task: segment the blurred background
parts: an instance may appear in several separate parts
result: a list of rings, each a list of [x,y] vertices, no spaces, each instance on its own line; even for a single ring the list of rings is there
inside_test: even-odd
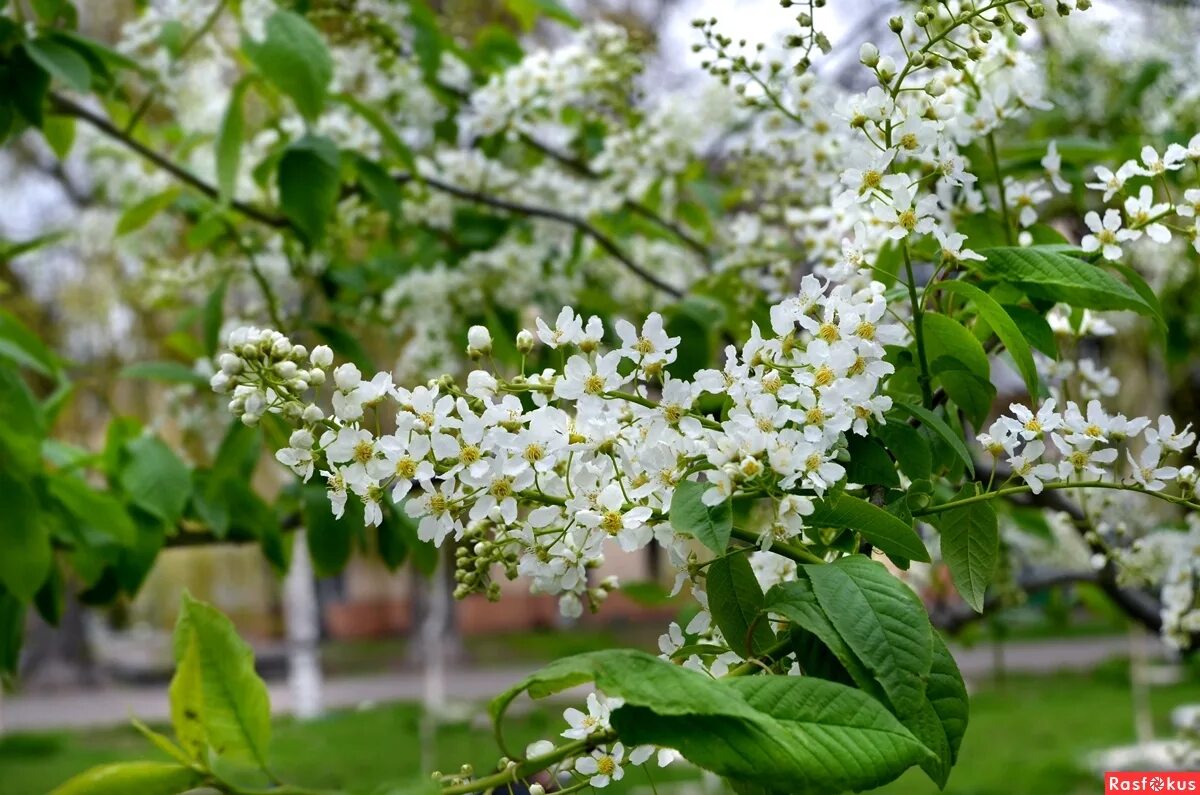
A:
[[[279,716],[275,753],[285,777],[317,787],[353,784],[363,791],[416,771],[494,765],[490,726],[478,705],[542,663],[567,654],[621,644],[654,651],[668,621],[688,619],[686,601],[670,597],[671,570],[654,547],[635,555],[611,555],[597,576],[617,575],[625,585],[597,612],[570,623],[559,614],[556,598],[532,595],[524,579],[503,583],[503,599],[451,600],[453,566],[438,566],[438,552],[416,543],[390,556],[383,536],[362,536],[332,550],[311,549],[298,539],[284,579],[253,543],[163,549],[134,597],[97,608],[68,588],[57,627],[31,613],[16,686],[0,698],[0,794],[35,795],[98,762],[142,757],[141,738],[125,725],[130,713],[152,724],[165,722],[175,609],[185,589],[225,611],[253,646]],[[921,587],[937,623],[953,635],[953,648],[973,694],[971,727],[948,791],[962,794],[1100,792],[1098,771],[1108,768],[1171,765],[1171,743],[1180,730],[1200,725],[1200,670],[1128,620],[1087,576],[1046,577],[1028,596],[1015,588],[979,621],[948,601],[945,578],[935,571]],[[0,271],[5,305],[80,367],[75,379],[86,388],[59,421],[57,434],[82,448],[104,449],[108,417],[135,415],[203,460],[203,430],[222,410],[195,378],[165,385],[117,377],[128,363],[162,351],[189,365],[196,346],[175,325],[189,297],[180,282],[208,291],[216,282],[200,256],[188,251],[156,262],[138,235],[157,234],[155,227],[115,241],[113,181],[161,179],[81,131],[68,157],[59,159],[40,135],[28,134],[0,152]],[[1075,27],[1051,30],[1033,46],[1048,49],[1047,92],[1062,112],[1029,137],[1042,140],[1066,129],[1078,150],[1101,161],[1097,141],[1118,150],[1145,137],[1200,130],[1200,15],[1189,3],[1101,2]],[[715,81],[704,69],[693,19],[717,16],[725,34],[778,47],[795,27],[795,11],[766,0],[600,0],[566,3],[579,18],[623,27],[644,47],[646,67],[634,81],[643,94],[698,114]],[[1138,262],[1172,311],[1171,347],[1162,359],[1146,358],[1140,339],[1103,342],[1116,377],[1137,387],[1114,398],[1138,413],[1197,417],[1198,328],[1195,257],[1182,246],[1177,258]],[[856,60],[859,42],[886,40],[886,24],[901,2],[835,0],[817,21],[834,48],[816,67],[821,79],[846,89],[862,88]],[[505,31],[529,49],[562,47],[574,34],[550,23],[527,27],[509,3],[447,0],[428,4],[453,37],[475,41],[483,31]],[[80,30],[117,47],[140,35],[134,2],[79,1]],[[1072,571],[1088,570],[1086,548],[1039,543],[1057,532],[1051,526],[1009,528],[1016,559],[1056,562]],[[415,326],[396,332],[414,352],[394,365],[399,376],[427,376],[448,359],[428,328]],[[176,104],[161,113],[219,120],[226,100],[203,93],[204,80],[183,69]],[[721,791],[688,768],[676,765],[654,782],[633,775],[613,791],[669,793]],[[515,721],[514,736],[530,740],[558,734],[562,705],[527,705]],[[263,312],[260,295],[225,292],[223,328]],[[293,477],[267,459],[253,471],[255,492],[273,496],[289,488]],[[397,294],[460,289],[446,273],[430,269]],[[914,772],[881,793],[932,793],[930,782]],[[1020,393],[1020,379],[1001,371],[999,406]],[[302,305],[282,276],[275,292],[288,313]],[[267,252],[257,263],[270,280],[280,263]],[[188,4],[150,1],[167,19]],[[52,244],[25,252],[19,242],[49,238]],[[444,332],[456,348],[462,331]]]

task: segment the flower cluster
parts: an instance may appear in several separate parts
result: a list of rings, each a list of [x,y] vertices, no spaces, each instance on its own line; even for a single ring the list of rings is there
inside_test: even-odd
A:
[[[615,324],[615,341],[597,317],[586,319],[569,308],[518,337],[518,348],[528,351],[537,342],[562,354],[564,366],[508,379],[485,369],[472,371],[461,385],[445,378],[411,390],[395,386],[387,372],[366,380],[352,363],[333,371],[332,416],[328,419],[298,393],[302,381],[314,382],[311,373],[281,373],[279,359],[295,364],[298,348],[270,331],[238,330],[216,385],[235,389],[235,410],[256,417],[264,410],[278,411],[301,425],[278,459],[306,478],[319,463],[337,513],[351,492],[364,501],[368,523],[381,521],[383,500],[404,504],[422,539],[440,544],[448,537],[477,539],[470,554],[530,578],[536,591],[560,595],[563,612],[577,615],[585,601],[594,606],[609,586],[590,587],[588,572],[600,564],[607,542],[631,552],[656,539],[682,568],[687,559],[686,540],[678,537],[666,519],[677,484],[702,475],[708,485],[702,501],[712,506],[738,494],[772,497],[773,517],[762,543],[799,536],[815,497],[845,478],[837,458],[847,433],[864,433],[892,404],[877,388],[893,367],[883,360],[884,345],[903,341],[904,329],[885,320],[886,302],[878,283],[856,291],[808,276],[798,294],[772,307],[767,336],[756,326],[742,349],[728,348],[723,370],[699,370],[691,380],[671,375],[681,338],[668,334],[662,316],[652,313],[640,327],[622,319]],[[488,589],[488,565],[475,562],[459,582],[468,589]],[[471,356],[487,356],[493,340],[481,327],[468,335]],[[709,395],[724,403],[719,420],[701,408]],[[395,428],[381,435],[368,429],[385,421]]]
[[[287,419],[317,422],[325,416],[318,406],[301,403],[300,398],[311,387],[318,387],[326,382],[325,370],[333,361],[332,349],[321,344],[310,352],[302,345],[295,345],[279,332],[245,326],[232,332],[227,339],[227,351],[221,354],[217,362],[220,369],[210,379],[211,388],[218,393],[233,393],[228,409],[248,425],[256,425],[266,412],[281,414]],[[297,461],[285,462],[300,474],[311,475],[311,458],[305,465]],[[344,381],[342,377],[338,382],[340,388]]]
[[[1155,422],[1146,417],[1128,418],[1122,414],[1111,414],[1105,411],[1098,400],[1090,400],[1083,410],[1075,402],[1067,402],[1064,410],[1059,411],[1055,399],[1049,399],[1034,410],[1018,403],[1009,407],[1012,414],[1001,417],[976,439],[994,458],[1006,461],[1014,477],[1024,481],[1033,493],[1040,494],[1047,483],[1069,484],[1084,481],[1103,481],[1125,484],[1132,488],[1155,492],[1163,491],[1169,483],[1177,483],[1187,497],[1193,493],[1197,477],[1195,465],[1173,466],[1169,459],[1190,449],[1197,437],[1189,426],[1177,431],[1173,418],[1163,415]],[[1140,439],[1143,445],[1135,452],[1135,443]],[[1122,464],[1128,473],[1121,475]]]

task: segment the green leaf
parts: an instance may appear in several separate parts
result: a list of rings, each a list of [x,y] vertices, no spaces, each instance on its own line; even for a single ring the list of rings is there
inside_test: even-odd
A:
[[[847,477],[848,482],[866,485],[881,485],[898,488],[900,483],[895,464],[884,447],[872,437],[866,437],[855,434],[847,434],[847,449],[849,460],[846,465]]]
[[[350,517],[335,518],[325,489],[322,485],[311,483],[302,487],[303,514],[306,530],[306,540],[315,571],[319,576],[329,576],[339,573],[347,563],[353,550],[353,543],[357,529]]]
[[[880,564],[860,555],[852,555],[828,564],[804,566],[819,604],[850,648],[879,682],[896,712],[904,715],[918,713],[925,702],[925,682],[932,664],[932,630],[925,609],[915,594]]]
[[[942,554],[960,594],[975,611],[982,612],[985,602],[986,591],[994,575],[999,555],[999,535],[997,515],[990,502],[980,502],[953,509],[930,514],[924,518],[940,530]],[[966,484],[954,498],[958,500],[977,495],[973,484]]]
[[[759,655],[775,642],[775,636],[767,621],[757,619],[763,607],[764,595],[745,554],[729,554],[715,560],[707,569],[705,581],[710,610],[729,647],[744,659]]]
[[[140,362],[126,366],[117,374],[122,378],[149,380],[170,383],[190,384],[201,387],[207,387],[209,379],[186,365],[179,362],[161,361]]]
[[[1018,371],[1022,376],[1030,395],[1036,397],[1038,393],[1038,377],[1030,346],[1021,330],[1002,306],[986,293],[970,283],[957,280],[936,282],[937,289],[962,295],[973,303],[980,315],[1004,345],[1006,349],[1012,357]]]
[[[882,439],[888,450],[895,458],[901,472],[911,480],[929,479],[932,469],[932,452],[928,441],[919,430],[903,422],[892,421],[877,427],[872,432]]]
[[[75,90],[85,94],[91,87],[91,71],[86,60],[74,48],[53,39],[43,37],[24,43],[23,48],[32,60],[52,76],[60,80]]]
[[[229,282],[228,276],[221,280],[208,296],[205,302],[202,313],[202,333],[205,352],[211,357],[215,357],[218,351],[220,330],[224,314],[224,301]]]
[[[244,118],[242,106],[243,98],[248,82],[244,77],[236,83],[230,96],[229,103],[222,118],[215,142],[215,157],[216,177],[219,201],[223,204],[227,204],[234,199],[244,137]]]
[[[104,535],[121,545],[131,545],[136,541],[137,529],[122,503],[110,493],[95,490],[82,480],[64,473],[57,473],[47,479],[47,493],[63,507],[77,523]]]
[[[301,114],[311,121],[320,115],[324,105],[327,89],[333,75],[333,63],[324,40],[318,32],[304,17],[290,11],[278,10],[267,19],[264,30],[265,38],[260,44],[247,39],[242,45],[246,53],[267,79],[294,101]]]
[[[277,179],[282,213],[295,225],[303,240],[310,246],[318,244],[324,238],[326,226],[335,208],[340,188],[340,156],[336,145],[328,139],[319,136],[308,135],[287,147],[278,164]]]
[[[927,696],[942,725],[949,746],[951,767],[957,761],[959,749],[967,728],[969,716],[969,701],[966,687],[956,662],[939,633],[933,632],[933,658],[927,689]],[[944,787],[944,782],[938,784]]]
[[[849,528],[859,533],[868,541],[887,554],[910,560],[926,562],[930,560],[929,553],[910,523],[905,522],[870,502],[845,494],[816,501],[814,512],[805,522],[812,526]]]
[[[52,564],[52,554],[50,534],[42,519],[37,495],[27,482],[14,477],[0,467],[0,493],[3,497],[3,519],[0,526],[0,584],[21,602],[27,603],[33,599],[45,580]]]
[[[1121,273],[1130,286],[1137,294],[1151,309],[1150,315],[1161,338],[1165,341],[1167,334],[1167,324],[1160,301],[1154,291],[1140,274],[1131,267],[1123,263],[1106,261],[1105,264]]]
[[[395,219],[399,216],[403,197],[403,192],[395,180],[378,164],[362,156],[357,156],[354,161],[359,180],[368,194],[373,198],[379,206]]]
[[[678,531],[694,537],[715,553],[723,554],[727,548],[732,531],[732,509],[729,499],[715,506],[707,506],[702,501],[702,496],[709,488],[709,484],[696,481],[685,481],[678,484],[672,496],[669,513],[670,524]]]
[[[114,235],[118,237],[128,234],[144,227],[157,215],[176,201],[181,192],[179,187],[172,187],[160,193],[153,195],[134,204],[125,210],[119,218],[116,224]]]
[[[0,310],[0,358],[5,358],[21,366],[27,367],[45,376],[51,376],[59,370],[56,357],[35,333],[8,311]]]
[[[38,406],[27,385],[17,372],[9,368],[0,368],[0,420],[0,469],[7,468],[32,476],[41,471],[41,446],[44,433],[43,418]]]
[[[740,782],[762,785],[790,793],[828,793],[871,788],[893,779],[910,766],[928,758],[928,751],[877,701],[859,690],[813,677],[759,676],[717,680],[637,651],[608,650],[558,660],[498,697],[490,711],[498,719],[515,695],[526,690],[536,699],[592,680],[608,696],[623,699],[623,705],[613,711],[611,721],[623,741],[630,745],[653,744],[676,748],[692,763]]]
[[[69,154],[74,142],[76,133],[76,125],[74,117],[62,115],[53,115],[46,119],[41,129],[43,135],[49,147],[60,161],[65,160]]]
[[[161,439],[151,436],[141,436],[127,443],[126,450],[131,457],[120,473],[119,482],[134,504],[170,525],[177,523],[191,494],[190,470]]]
[[[20,652],[23,640],[26,609],[25,605],[2,587],[0,587],[0,681],[8,680],[16,676],[20,658]]]
[[[895,403],[895,408],[917,419],[927,427],[941,437],[957,454],[966,466],[969,473],[974,477],[974,469],[973,460],[968,449],[960,436],[954,431],[939,417],[928,410],[918,406],[900,403]]]
[[[986,257],[986,261],[975,264],[986,277],[1018,286],[1031,298],[1065,303],[1073,307],[1103,310],[1131,310],[1144,315],[1154,315],[1153,308],[1129,286],[1115,278],[1098,266],[1068,255],[1056,246],[1032,246],[1020,248],[1003,247],[983,249],[979,253]]]
[[[398,162],[411,169],[415,167],[415,159],[411,148],[397,135],[394,125],[388,122],[376,108],[362,102],[352,95],[343,93],[334,95],[333,99],[345,105],[363,118],[379,135],[384,146]]]
[[[886,696],[879,683],[842,637],[820,605],[809,579],[801,568],[796,580],[779,584],[769,590],[765,598],[765,611],[781,616],[794,624],[793,634],[798,630],[813,636],[830,651],[861,690],[886,703]]]
[[[152,729],[136,717],[131,717],[130,722],[134,729],[160,750],[183,765],[191,765],[193,761],[179,746],[166,736]]]
[[[976,424],[983,424],[995,395],[995,389],[991,382],[990,365],[987,355],[977,338],[960,323],[945,315],[934,312],[927,312],[922,315],[925,333],[927,357],[932,371],[951,399],[966,410]]]
[[[204,744],[221,757],[252,763],[265,771],[270,733],[270,706],[267,688],[255,671],[252,650],[237,634],[231,622],[213,607],[192,598],[185,591],[174,637],[177,670],[171,686],[172,714],[177,733],[187,750],[193,753],[201,732]]]
[[[1052,359],[1058,359],[1057,343],[1054,333],[1045,317],[1040,313],[1028,307],[1007,304],[1003,305],[1007,313],[1018,327],[1023,335],[1034,348]]]
[[[179,764],[160,762],[122,762],[98,766],[76,776],[52,791],[51,795],[131,795],[177,795],[198,786],[202,781],[202,777],[197,771]]]
[[[580,20],[556,0],[505,0],[505,5],[526,32],[532,30],[538,18],[542,16],[553,19],[573,28],[578,28],[581,24]]]

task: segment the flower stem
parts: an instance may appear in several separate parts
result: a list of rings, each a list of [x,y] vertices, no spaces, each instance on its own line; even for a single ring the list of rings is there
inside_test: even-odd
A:
[[[1095,488],[1127,491],[1142,494],[1192,509],[1200,509],[1200,504],[1188,500],[1182,497],[1152,491],[1124,484],[1104,481],[1083,481],[1077,482],[1048,483],[1043,485],[1044,490],[1082,489]],[[912,516],[922,516],[935,514],[969,505],[1018,494],[1031,493],[1032,489],[1027,485],[1019,485],[1000,489],[914,511]]]

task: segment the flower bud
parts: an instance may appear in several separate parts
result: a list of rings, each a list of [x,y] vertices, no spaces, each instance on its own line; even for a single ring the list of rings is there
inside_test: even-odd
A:
[[[875,45],[869,42],[866,42],[861,45],[859,55],[861,63],[869,68],[874,68],[879,61],[879,50]]]
[[[536,343],[536,339],[532,333],[526,329],[522,329],[517,335],[516,340],[516,346],[518,351],[523,354],[527,354],[532,351]]]
[[[314,367],[324,368],[330,366],[333,361],[333,353],[331,348],[326,345],[318,345],[310,352],[310,361]]]
[[[304,410],[301,416],[304,421],[311,423],[318,422],[324,419],[324,414],[320,407],[315,404],[309,404]]]
[[[308,371],[308,375],[307,375],[309,383],[314,386],[319,386],[325,383],[326,379],[325,371],[315,368]]]
[[[889,19],[888,25],[890,30],[894,33],[901,33],[904,28],[904,19],[900,16],[894,16]]]
[[[281,336],[272,343],[271,350],[272,355],[277,358],[285,358],[291,355],[292,346],[286,338]]]
[[[289,446],[294,448],[303,449],[311,449],[314,442],[312,433],[306,429],[299,429],[291,433],[289,440]]]
[[[222,354],[218,359],[218,365],[223,373],[230,375],[235,375],[241,372],[244,366],[243,360],[232,353],[227,352]]]
[[[470,327],[468,331],[468,355],[485,355],[491,352],[492,346],[492,338],[489,330],[485,326],[476,325]]]
[[[352,363],[345,363],[334,370],[334,378],[336,386],[341,390],[345,392],[353,391],[361,382],[361,374],[358,368]]]
[[[224,371],[215,373],[210,379],[210,386],[216,393],[223,393],[229,391],[230,385],[230,378]]]
[[[275,371],[284,379],[291,379],[295,377],[298,371],[298,368],[295,362],[290,360],[287,360],[276,363],[274,366]]]

